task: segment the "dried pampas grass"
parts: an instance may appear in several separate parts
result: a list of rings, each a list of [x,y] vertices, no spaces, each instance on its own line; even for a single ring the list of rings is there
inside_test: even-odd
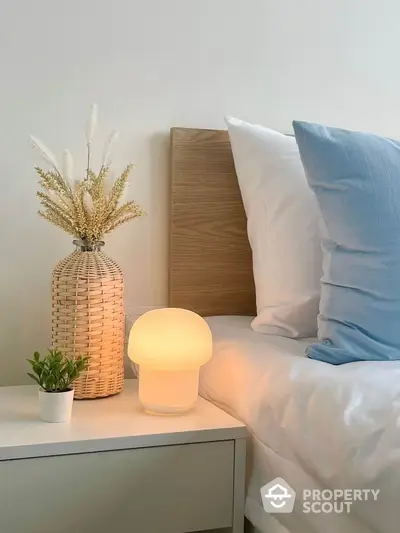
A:
[[[90,169],[90,149],[97,122],[97,107],[93,103],[86,132],[88,155],[88,165],[86,171],[86,178],[81,181],[74,179],[73,158],[68,150],[64,151],[62,173],[59,169],[56,158],[44,143],[35,137],[30,137],[32,143],[40,152],[43,157],[51,166],[51,170],[46,171],[40,167],[35,167],[42,190],[37,193],[42,209],[38,212],[41,217],[71,235],[88,244],[98,241],[121,225],[145,214],[135,201],[124,202],[124,192],[128,185],[128,181],[133,165],[127,165],[121,175],[115,179],[111,186],[108,182],[112,149],[119,136],[117,131],[112,132],[106,143],[103,154],[103,164],[98,174]]]

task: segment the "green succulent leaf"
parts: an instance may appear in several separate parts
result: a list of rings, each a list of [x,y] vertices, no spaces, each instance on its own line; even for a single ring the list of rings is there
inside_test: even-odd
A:
[[[28,376],[47,392],[62,391],[70,389],[73,383],[88,366],[89,357],[80,355],[74,358],[66,356],[59,348],[49,349],[47,354],[42,359],[39,352],[35,352],[32,359],[27,360],[32,368],[33,373],[28,373]]]
[[[39,380],[36,376],[31,373],[27,373],[27,375],[39,384],[40,387],[41,385],[41,384]]]

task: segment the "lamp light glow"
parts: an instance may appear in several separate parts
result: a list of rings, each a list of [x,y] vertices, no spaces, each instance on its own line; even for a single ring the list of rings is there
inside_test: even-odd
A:
[[[170,308],[152,310],[140,317],[133,325],[129,336],[128,353],[130,359],[139,365],[139,400],[147,412],[159,414],[176,414],[184,412],[193,407],[198,395],[199,368],[211,358],[212,352],[212,337],[210,329],[204,319],[195,313],[184,309]]]

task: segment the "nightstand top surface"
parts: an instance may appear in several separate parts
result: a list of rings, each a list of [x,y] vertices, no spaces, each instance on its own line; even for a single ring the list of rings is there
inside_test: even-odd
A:
[[[126,380],[123,393],[109,398],[74,402],[72,418],[69,423],[58,424],[44,423],[39,417],[37,391],[37,386],[0,387],[0,460],[16,459],[135,448],[238,439],[246,437],[246,426],[206,400],[199,398],[195,408],[188,413],[178,416],[151,416],[143,412],[138,401],[136,380]]]

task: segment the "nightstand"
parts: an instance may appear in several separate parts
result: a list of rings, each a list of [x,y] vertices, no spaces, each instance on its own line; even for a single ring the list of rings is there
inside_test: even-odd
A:
[[[244,425],[200,397],[193,411],[181,416],[157,417],[144,414],[137,400],[137,380],[127,380],[123,393],[111,398],[74,402],[72,421],[66,424],[47,424],[38,419],[37,387],[0,387],[0,532],[13,533],[181,533],[219,529],[223,532],[243,533],[245,486],[245,467],[246,429]]]

